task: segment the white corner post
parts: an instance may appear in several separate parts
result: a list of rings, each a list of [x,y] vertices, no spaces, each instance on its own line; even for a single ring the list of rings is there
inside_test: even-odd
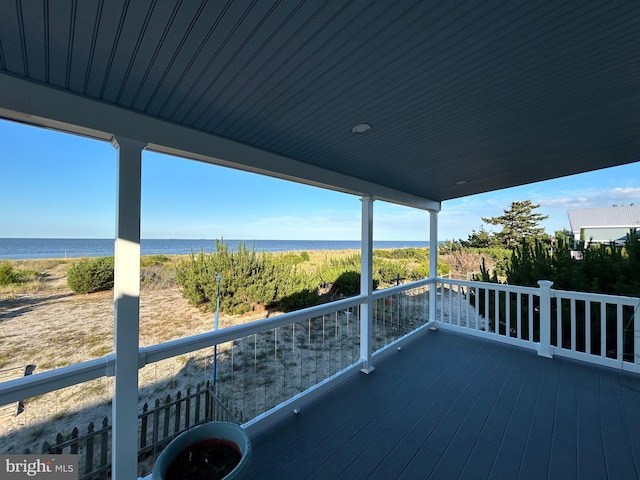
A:
[[[373,240],[373,204],[374,198],[367,196],[361,198],[362,205],[361,228],[361,283],[360,290],[361,294],[367,296],[361,305],[360,314],[361,329],[360,336],[360,355],[363,366],[361,371],[367,374],[371,373],[374,369],[371,359],[372,358],[373,338],[373,302],[372,298],[373,286],[372,274]]]
[[[540,337],[538,347],[538,355],[547,358],[553,358],[551,351],[551,286],[553,285],[553,281],[541,280],[537,282],[540,287]]]
[[[429,321],[431,324],[430,330],[437,330],[438,326],[437,321],[437,270],[438,242],[438,211],[434,210],[429,210],[430,225],[429,250],[429,277],[431,281],[429,292]]]
[[[115,379],[112,408],[112,475],[114,480],[128,480],[137,478],[138,464],[137,452],[138,436],[138,387],[139,349],[140,263],[141,168],[141,157],[144,143],[114,136],[111,143],[118,150],[115,258],[114,307]]]

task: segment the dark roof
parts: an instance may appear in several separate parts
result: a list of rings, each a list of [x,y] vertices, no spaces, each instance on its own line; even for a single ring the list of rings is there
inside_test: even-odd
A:
[[[245,2],[186,2],[72,0],[51,2],[0,1],[0,117],[107,138],[115,133],[151,143],[150,148],[360,194],[369,193],[404,203],[419,204],[419,198],[440,201],[640,160],[638,126],[640,113],[639,2],[460,1],[456,2],[411,1]],[[373,127],[362,136],[350,133],[353,126],[365,122]]]

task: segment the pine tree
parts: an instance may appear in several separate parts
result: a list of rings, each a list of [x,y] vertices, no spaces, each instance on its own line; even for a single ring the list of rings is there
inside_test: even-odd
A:
[[[482,217],[482,221],[491,225],[501,225],[503,230],[496,234],[501,243],[508,248],[512,248],[521,243],[526,238],[548,240],[543,228],[538,226],[540,222],[549,217],[533,211],[541,206],[535,205],[529,200],[524,201],[514,201],[508,210],[504,210],[504,214],[501,216],[489,218]]]
[[[472,233],[469,235],[467,240],[459,240],[461,246],[465,248],[489,248],[499,246],[501,247],[501,242],[497,239],[496,235],[491,232],[486,231],[482,225],[481,225],[478,231],[472,229]]]

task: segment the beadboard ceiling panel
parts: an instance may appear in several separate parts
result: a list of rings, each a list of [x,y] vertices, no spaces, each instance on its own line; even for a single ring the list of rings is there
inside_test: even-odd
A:
[[[315,167],[422,198],[440,201],[640,160],[640,3],[632,0],[619,2],[548,1],[508,2],[501,1],[335,0],[322,2],[266,1],[57,0],[8,0],[0,3],[0,72],[240,144],[312,167],[306,180],[313,184]],[[354,135],[351,127],[362,122],[373,125],[366,134]],[[279,166],[273,161],[272,174],[279,176]]]

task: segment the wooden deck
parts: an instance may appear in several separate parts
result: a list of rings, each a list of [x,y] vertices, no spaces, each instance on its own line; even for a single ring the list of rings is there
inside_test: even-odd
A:
[[[254,454],[249,478],[260,479],[501,479],[640,479],[640,376],[563,359],[546,359],[519,348],[441,330],[427,333],[375,365],[376,370],[369,375],[359,375],[252,439]]]

